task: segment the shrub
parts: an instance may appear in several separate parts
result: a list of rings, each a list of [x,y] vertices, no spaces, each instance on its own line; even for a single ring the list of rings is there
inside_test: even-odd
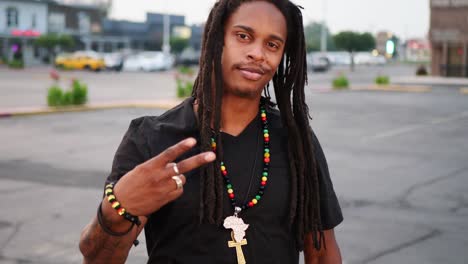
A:
[[[181,79],[178,79],[176,80],[177,84],[177,97],[181,98],[190,96],[192,92],[193,86],[192,82],[180,80]]]
[[[72,92],[71,90],[72,97],[72,104],[77,105],[82,105],[86,103],[88,98],[87,97],[87,85],[83,83],[82,83],[78,80],[73,80],[72,85]]]
[[[87,94],[87,85],[84,84],[77,80],[73,80],[71,90],[63,91],[58,85],[54,85],[48,89],[47,101],[48,105],[53,107],[75,105],[82,105],[86,103],[88,99]]]
[[[24,64],[22,60],[18,60],[17,59],[13,60],[9,62],[8,61],[8,65],[10,68],[17,69],[22,69],[24,68]]]
[[[54,106],[54,107],[62,105],[62,100],[63,94],[62,89],[58,86],[54,85],[48,89],[47,102],[49,106]]]
[[[390,82],[390,78],[388,76],[380,75],[376,77],[375,82],[376,84],[381,85],[388,85]]]
[[[185,66],[182,66],[178,68],[178,72],[181,74],[189,75],[193,75],[194,73],[193,69],[189,67]]]
[[[337,90],[342,89],[347,89],[349,86],[349,82],[346,76],[342,75],[333,80],[333,88]]]
[[[428,72],[425,66],[424,65],[420,65],[417,69],[416,71],[416,75],[419,76],[427,76],[428,74]]]

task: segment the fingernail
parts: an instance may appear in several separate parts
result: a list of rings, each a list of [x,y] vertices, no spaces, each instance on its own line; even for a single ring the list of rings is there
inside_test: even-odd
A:
[[[215,160],[216,159],[216,155],[212,152],[207,152],[209,153],[206,153],[204,157],[206,161],[210,162]]]
[[[185,143],[186,145],[191,147],[195,145],[196,144],[196,140],[193,138],[189,138],[185,140]]]

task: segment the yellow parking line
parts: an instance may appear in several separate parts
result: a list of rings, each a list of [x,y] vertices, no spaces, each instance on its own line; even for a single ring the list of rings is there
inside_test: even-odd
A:
[[[468,95],[468,88],[460,88],[460,93],[466,95]]]

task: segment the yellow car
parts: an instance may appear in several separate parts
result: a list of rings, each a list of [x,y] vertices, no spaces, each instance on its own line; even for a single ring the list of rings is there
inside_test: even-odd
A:
[[[103,59],[96,52],[90,51],[78,51],[69,56],[65,55],[59,56],[55,59],[55,66],[59,68],[72,69],[79,69],[79,70],[83,69],[88,70],[99,71],[105,69],[105,63]]]

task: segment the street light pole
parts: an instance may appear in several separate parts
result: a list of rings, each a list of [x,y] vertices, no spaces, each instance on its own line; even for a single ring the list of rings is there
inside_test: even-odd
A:
[[[170,52],[170,20],[169,13],[168,15],[166,11],[163,18],[163,45],[162,49],[164,53],[169,54]]]
[[[327,11],[326,0],[322,0],[323,15],[321,31],[321,52],[326,53],[327,51],[327,41],[326,22],[326,13]]]

